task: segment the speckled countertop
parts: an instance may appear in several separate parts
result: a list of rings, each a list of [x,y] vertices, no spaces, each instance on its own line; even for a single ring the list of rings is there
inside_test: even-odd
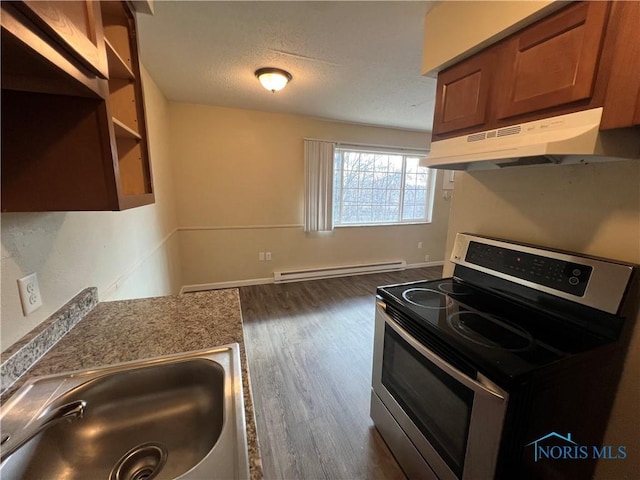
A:
[[[153,298],[100,303],[68,333],[39,361],[2,396],[5,400],[30,377],[78,370],[176,353],[202,349],[235,342],[240,344],[251,480],[262,478],[262,470],[249,379],[238,290],[229,289]]]

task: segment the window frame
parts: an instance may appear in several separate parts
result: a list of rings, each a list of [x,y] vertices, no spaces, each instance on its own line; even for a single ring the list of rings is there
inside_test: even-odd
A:
[[[332,195],[334,204],[339,203],[337,217],[334,210],[333,222],[334,228],[368,227],[389,226],[423,225],[433,223],[433,210],[435,202],[435,195],[437,171],[426,167],[427,180],[425,206],[425,217],[421,219],[402,220],[405,207],[404,203],[407,175],[407,158],[425,157],[428,152],[424,151],[396,148],[384,148],[362,145],[337,145],[335,151],[335,156],[340,155],[339,184],[340,194],[339,198],[335,189]],[[346,223],[341,222],[344,203],[344,152],[350,152],[402,156],[402,164],[398,219],[398,221]],[[334,182],[338,172],[334,172]]]

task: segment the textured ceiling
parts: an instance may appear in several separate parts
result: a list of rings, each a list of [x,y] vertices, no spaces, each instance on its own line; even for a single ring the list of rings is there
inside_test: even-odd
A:
[[[337,1],[331,2],[155,1],[155,16],[139,15],[139,35],[142,61],[160,88],[170,100],[303,115],[336,120],[419,130],[431,130],[435,89],[435,80],[421,76],[422,31],[425,14],[432,2],[379,1],[363,2]],[[282,68],[293,74],[293,80],[285,89],[274,94],[264,89],[253,75],[256,69],[269,66]]]

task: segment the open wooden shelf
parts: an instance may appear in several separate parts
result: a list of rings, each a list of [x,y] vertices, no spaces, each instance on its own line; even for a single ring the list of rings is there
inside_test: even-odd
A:
[[[2,129],[1,209],[7,212],[80,211],[121,210],[154,203],[154,195],[140,70],[135,16],[130,1],[26,2],[7,2],[2,0],[0,21],[2,29]],[[64,19],[64,25],[80,25],[68,32],[52,20]],[[87,32],[86,39],[75,39]]]
[[[135,80],[135,75],[129,66],[114,48],[107,38],[105,38],[105,45],[107,53],[108,66],[109,70],[109,78],[118,78],[122,79]]]
[[[140,112],[138,111],[139,97],[137,93],[137,84],[128,80],[115,78],[109,80],[109,89],[110,93],[108,100],[111,116],[116,118],[136,132],[140,132]]]
[[[117,162],[120,182],[119,187],[120,202],[126,205],[141,205],[154,202],[151,169],[149,161],[142,88],[140,75],[135,19],[125,1],[102,1],[101,6],[103,25],[109,70],[109,94],[107,102],[116,141],[115,158]]]
[[[140,134],[119,120],[115,117],[112,117],[112,121],[114,128],[114,132],[116,137],[133,139],[136,140],[141,140],[142,138]]]

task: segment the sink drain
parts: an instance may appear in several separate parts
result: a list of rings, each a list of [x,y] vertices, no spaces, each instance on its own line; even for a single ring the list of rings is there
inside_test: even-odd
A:
[[[166,462],[167,456],[167,450],[164,445],[157,443],[146,443],[135,447],[127,452],[116,464],[111,473],[109,480],[151,480],[156,477]]]

